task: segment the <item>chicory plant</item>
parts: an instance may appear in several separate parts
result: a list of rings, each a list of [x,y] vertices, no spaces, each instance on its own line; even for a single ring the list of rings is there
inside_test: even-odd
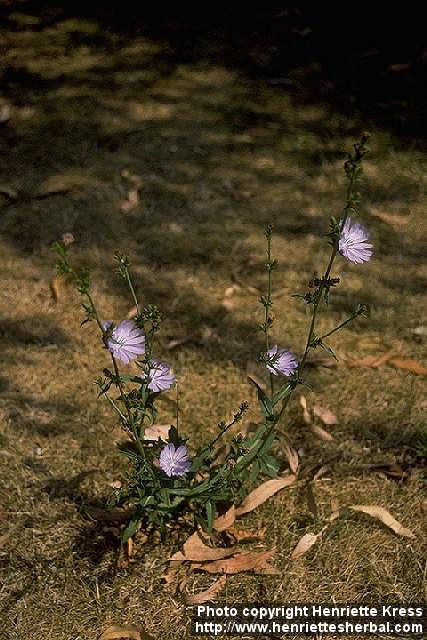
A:
[[[328,238],[331,249],[329,260],[322,276],[312,279],[306,293],[298,296],[309,308],[310,318],[306,343],[300,357],[290,349],[271,342],[273,324],[272,275],[278,263],[272,256],[272,226],[266,227],[267,257],[267,291],[260,299],[263,309],[263,322],[258,326],[265,337],[265,348],[259,358],[264,365],[269,379],[268,392],[252,379],[256,388],[263,420],[254,433],[230,435],[225,455],[220,455],[223,438],[232,434],[231,428],[242,419],[249,403],[243,402],[229,422],[221,422],[215,435],[208,444],[195,450],[189,446],[187,437],[175,426],[171,426],[166,440],[148,438],[145,430],[157,420],[156,402],[160,394],[168,392],[175,385],[175,377],[169,364],[155,358],[155,338],[161,326],[161,313],[156,305],[139,306],[128,258],[122,254],[115,255],[119,273],[127,285],[136,311],[134,317],[116,322],[102,318],[92,297],[90,274],[85,270],[75,270],[70,261],[68,243],[55,243],[54,247],[59,257],[58,270],[60,274],[70,274],[83,298],[85,318],[82,324],[93,320],[98,325],[102,345],[110,354],[111,364],[96,381],[100,395],[110,403],[129,441],[119,447],[129,460],[129,470],[126,481],[115,495],[115,504],[129,507],[130,520],[123,534],[124,541],[134,534],[141,525],[153,524],[165,533],[167,523],[172,523],[183,517],[211,531],[215,516],[224,506],[240,502],[261,477],[276,477],[280,465],[272,452],[279,422],[296,388],[304,383],[304,371],[311,350],[321,348],[336,356],[325,340],[368,310],[359,304],[350,316],[326,334],[318,334],[317,322],[320,311],[326,309],[332,289],[339,285],[339,278],[333,276],[334,262],[340,257],[358,265],[371,260],[373,249],[367,229],[353,218],[358,214],[359,195],[355,187],[362,173],[362,161],[368,149],[368,136],[364,135],[344,163],[347,185],[346,203],[340,218],[331,218]],[[131,363],[136,364],[133,373],[122,369]]]

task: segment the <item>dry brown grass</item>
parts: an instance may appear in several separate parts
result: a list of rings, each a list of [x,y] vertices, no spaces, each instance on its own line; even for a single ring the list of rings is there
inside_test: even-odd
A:
[[[118,247],[130,253],[143,301],[157,301],[166,315],[160,354],[172,362],[180,381],[181,424],[195,438],[203,438],[244,399],[252,401],[250,419],[256,419],[256,402],[245,378],[262,344],[255,326],[262,316],[255,295],[243,287],[234,295],[231,311],[222,306],[224,291],[236,279],[245,286],[263,283],[263,224],[275,223],[274,251],[279,260],[276,337],[281,342],[301,350],[307,325],[304,308],[292,297],[327,257],[322,234],[329,214],[339,212],[343,197],[342,159],[364,122],[349,121],[321,104],[297,105],[288,94],[211,63],[165,64],[161,46],[139,36],[126,43],[100,31],[96,21],[63,21],[38,31],[26,29],[2,33],[9,46],[0,64],[21,72],[13,100],[11,120],[0,143],[1,183],[19,192],[17,201],[5,201],[1,210],[2,241],[0,446],[2,569],[0,639],[93,640],[109,622],[143,624],[156,638],[182,638],[188,621],[182,593],[176,595],[161,580],[173,544],[136,545],[136,564],[117,570],[117,539],[88,518],[86,507],[104,502],[126,465],[112,444],[121,437],[107,406],[97,401],[93,380],[107,361],[92,326],[80,329],[76,295],[65,285],[58,305],[53,302],[49,285],[55,269],[50,244],[68,230],[76,236],[75,259],[92,267],[96,296],[104,317],[122,318],[131,306],[113,269],[112,252]],[[336,457],[327,474],[313,484],[320,522],[311,515],[303,487],[289,488],[245,520],[252,527],[267,523],[267,546],[275,546],[280,577],[238,576],[228,579],[223,601],[421,601],[425,576],[425,510],[421,470],[424,427],[423,379],[385,366],[379,370],[309,370],[314,398],[338,414],[334,443],[319,443],[306,431],[295,402],[285,425],[306,466]],[[358,300],[372,305],[372,318],[355,324],[333,341],[339,352],[365,355],[397,348],[405,355],[426,362],[426,338],[411,331],[421,325],[425,302],[425,158],[414,148],[402,147],[386,133],[375,130],[364,186],[363,216],[372,231],[376,249],[375,261],[361,268],[339,263],[343,285],[334,296],[325,328],[342,318]],[[293,564],[288,555],[304,532],[317,530],[334,497],[343,505],[357,502],[383,505],[416,534],[416,540],[401,539],[366,517],[354,516],[338,521],[319,546]],[[403,481],[359,469],[362,463],[400,461],[408,470]],[[119,209],[130,185],[122,170],[140,176],[140,204],[128,214]],[[411,217],[408,225],[392,225],[371,214],[374,209]],[[52,178],[70,190],[41,198],[33,197]],[[186,589],[191,593],[209,585],[212,578],[191,574]],[[161,423],[174,417],[174,394],[162,401]],[[167,353],[168,339],[192,335],[193,340]]]

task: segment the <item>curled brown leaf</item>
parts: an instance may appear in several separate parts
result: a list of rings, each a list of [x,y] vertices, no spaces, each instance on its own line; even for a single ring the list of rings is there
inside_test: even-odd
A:
[[[385,525],[395,532],[397,535],[414,539],[415,537],[414,533],[409,529],[404,527],[383,507],[375,505],[350,505],[349,508],[354,511],[361,512],[370,515],[370,516],[379,520]]]
[[[322,536],[322,532],[317,534],[307,533],[301,538],[292,552],[290,556],[290,560],[296,560],[309,551],[314,545]]]
[[[131,624],[117,625],[116,624],[109,627],[99,636],[99,640],[117,640],[121,639],[128,640],[152,640],[152,637],[146,632]]]
[[[276,571],[268,562],[274,557],[274,550],[267,551],[256,552],[252,551],[237,554],[229,558],[215,561],[204,564],[198,564],[193,567],[210,573],[231,574],[235,574],[255,570],[263,569]]]
[[[226,575],[221,575],[207,590],[191,595],[187,596],[186,600],[188,604],[195,605],[204,603],[210,601],[214,600],[220,591],[222,590],[226,583]]]
[[[270,480],[268,480],[248,494],[240,506],[236,510],[236,516],[240,516],[244,514],[252,511],[260,505],[264,503],[267,499],[275,494],[282,489],[294,483],[296,479],[296,475],[288,475]]]
[[[213,523],[213,528],[218,532],[224,531],[233,525],[236,516],[235,508],[233,504],[225,513],[215,519]]]
[[[315,416],[319,417],[322,422],[326,425],[333,425],[338,424],[338,420],[336,416],[333,412],[328,409],[316,404],[313,408],[313,412]]]
[[[231,549],[210,547],[204,544],[197,531],[193,535],[188,538],[183,547],[184,560],[187,560],[195,562],[205,562],[217,560],[229,557],[235,553],[235,550]]]

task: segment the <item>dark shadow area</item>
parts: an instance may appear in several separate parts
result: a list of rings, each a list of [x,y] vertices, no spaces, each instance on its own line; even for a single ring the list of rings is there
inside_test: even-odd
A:
[[[191,275],[215,274],[228,285],[237,269],[245,284],[265,287],[262,253],[254,262],[245,243],[246,230],[273,221],[276,234],[296,244],[310,235],[318,237],[326,231],[326,217],[306,210],[314,204],[340,209],[344,183],[320,182],[330,166],[340,164],[350,143],[369,123],[392,133],[395,149],[421,148],[425,130],[423,33],[417,13],[388,10],[386,26],[382,17],[337,7],[309,8],[286,2],[276,9],[155,8],[123,2],[40,2],[15,0],[0,5],[1,50],[17,52],[0,65],[1,97],[9,101],[13,114],[0,124],[0,167],[17,193],[1,206],[0,228],[7,242],[26,258],[45,259],[47,247],[65,231],[72,231],[96,282],[106,268],[105,257],[119,247],[135,258],[136,280],[145,302],[157,302],[166,316],[174,314],[169,329],[190,336],[198,326],[213,329],[221,339],[209,341],[209,357],[214,360],[233,359],[241,368],[263,345],[255,323],[227,312],[219,299],[203,299],[192,286]],[[369,176],[365,185],[370,202],[386,208],[396,199],[409,203],[420,196],[419,176],[404,172],[392,183],[381,175]],[[400,254],[416,266],[423,258],[422,246],[389,225],[381,225],[381,241],[375,255],[380,259]],[[22,324],[4,327],[7,344],[60,345],[64,337],[48,326],[35,330]],[[309,250],[291,256],[279,255],[286,284],[286,265],[313,274],[316,256]],[[398,293],[407,287],[422,292],[423,280],[409,273],[404,283],[384,273],[384,284]],[[338,292],[332,308],[339,313],[353,311],[354,298]],[[139,206],[124,214],[120,208],[129,190],[138,184]],[[390,304],[373,289],[363,299],[375,308]],[[108,290],[125,297],[127,293],[119,278],[108,278]],[[39,425],[24,418],[23,425],[46,432],[55,425]],[[181,268],[190,278],[175,282],[175,272]],[[129,167],[137,183],[123,177]],[[197,336],[188,348],[199,348]],[[254,312],[260,311],[254,295]]]
[[[0,14],[2,21],[10,28],[18,30],[25,28],[40,31],[67,19],[85,19],[95,21],[101,28],[99,32],[85,31],[71,25],[74,46],[119,47],[123,42],[142,34],[163,46],[163,52],[158,61],[166,72],[176,65],[205,61],[226,66],[292,94],[296,100],[329,102],[333,109],[354,117],[355,112],[360,114],[365,122],[370,119],[378,126],[391,129],[398,137],[423,139],[426,131],[425,106],[425,76],[426,46],[421,8],[388,7],[386,12],[370,5],[368,13],[362,6],[349,8],[345,5],[308,6],[303,3],[278,3],[274,9],[260,9],[233,7],[221,8],[206,6],[201,7],[136,5],[130,2],[36,2],[4,2]],[[24,86],[40,92],[43,88],[43,79],[12,71],[10,77],[6,74],[6,92],[11,85]],[[328,122],[322,124],[324,136],[329,136]],[[16,13],[30,15],[31,19],[16,18]]]
[[[119,536],[112,531],[113,527],[108,527],[104,524],[96,523],[86,523],[80,532],[73,540],[72,545],[72,549],[82,560],[90,563],[91,567],[97,567],[103,562],[106,555],[112,552],[119,552],[121,545]],[[117,571],[116,565],[118,560],[115,558],[116,562],[113,561],[104,566],[101,576],[100,583],[107,582],[114,577]]]
[[[68,343],[68,336],[49,319],[45,315],[37,314],[17,320],[5,319],[0,321],[0,348],[4,347],[23,346],[47,347],[57,345],[58,347]]]
[[[34,396],[23,393],[18,390],[15,392],[12,391],[5,395],[2,399],[7,407],[7,416],[16,426],[16,430],[19,432],[25,431],[34,437],[38,436],[49,437],[61,436],[70,432],[70,425],[74,425],[75,418],[81,414],[81,409],[77,401],[55,398],[49,401],[44,401]],[[36,460],[31,462],[32,458],[28,458],[26,462],[31,466],[39,464]]]

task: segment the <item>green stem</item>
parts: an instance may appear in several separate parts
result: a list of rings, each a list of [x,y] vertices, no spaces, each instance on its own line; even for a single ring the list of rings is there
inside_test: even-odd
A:
[[[338,251],[338,240],[335,240],[327,267],[317,291],[317,298],[313,305],[312,317],[304,354],[299,366],[298,371],[299,378],[304,369],[309,351],[312,345],[312,341],[315,331],[315,326],[317,315],[322,299],[323,292],[331,272],[334,261]],[[355,178],[354,170],[350,178],[347,190],[346,205],[344,209],[344,215],[341,226],[345,224],[351,208]]]
[[[270,347],[269,332],[269,310],[272,306],[271,296],[272,290],[272,274],[271,251],[271,234],[267,234],[267,250],[268,280],[267,299],[267,303],[265,306],[265,326],[266,348],[266,352],[268,352]],[[269,372],[269,377],[271,398],[274,394],[274,380],[272,372]]]
[[[204,453],[210,449],[212,449],[214,446],[218,441],[232,426],[238,422],[239,421],[234,418],[231,422],[223,426],[222,428],[216,437],[206,445],[198,455],[197,457],[201,457]]]
[[[101,332],[103,337],[104,337],[105,333],[105,331],[103,326],[101,322],[95,305],[91,295],[87,290],[85,294],[90,304],[97,324]]]
[[[140,315],[140,307],[136,294],[130,275],[128,268],[126,266],[126,272],[125,270],[126,276],[126,280],[128,285],[137,310],[137,315]]]
[[[322,340],[330,336],[345,326],[361,314],[359,312],[355,312],[354,314],[341,323],[336,327],[327,333],[326,333],[321,336],[320,335],[320,340]]]
[[[312,346],[312,342],[315,332],[316,320],[318,312],[322,299],[323,292],[331,272],[335,258],[338,252],[338,239],[336,239],[332,248],[331,255],[323,277],[317,291],[317,298],[313,305],[312,316],[308,336],[304,353],[298,368],[298,378],[300,379],[301,375],[304,370],[309,352]],[[352,208],[353,195],[356,173],[356,169],[354,169],[349,179],[346,195],[346,204],[344,208],[344,215],[341,223],[341,227],[344,225]],[[273,423],[266,435],[267,438],[272,429],[280,420],[293,394],[294,388],[283,402],[282,407],[279,413],[277,422]],[[328,336],[340,327],[339,327],[321,337]],[[351,320],[349,319],[341,325],[343,326]]]
[[[126,399],[124,387],[120,377],[120,374],[116,360],[111,352],[111,357],[116,380],[116,385],[119,391],[120,397],[126,410],[127,416],[122,413],[116,405],[118,411],[126,428],[126,425],[133,435],[141,454],[144,459],[146,458],[145,451],[138,434],[134,425],[131,411]],[[93,311],[95,319],[104,339],[106,332],[100,320],[94,301],[90,293],[86,291],[86,295]]]
[[[122,413],[120,409],[113,399],[107,394],[109,393],[104,393],[104,395],[110,403],[119,416],[123,423],[126,425],[127,420],[123,413]]]

